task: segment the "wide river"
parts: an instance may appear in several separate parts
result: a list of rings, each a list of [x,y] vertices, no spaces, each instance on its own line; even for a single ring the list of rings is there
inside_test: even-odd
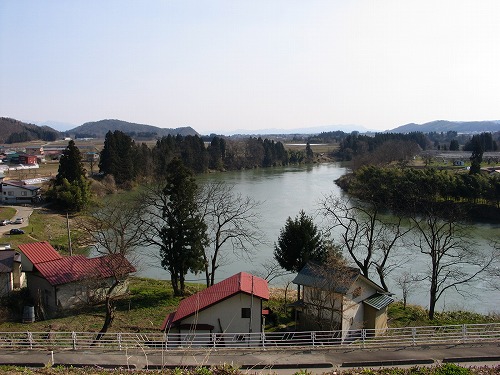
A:
[[[302,208],[308,215],[315,217],[319,201],[326,195],[334,194],[338,195],[342,194],[340,189],[334,184],[335,180],[347,171],[339,163],[326,164],[269,168],[210,174],[200,176],[198,180],[200,184],[210,180],[221,180],[234,185],[234,191],[261,202],[259,213],[263,244],[255,248],[251,256],[241,257],[233,254],[229,249],[225,249],[227,260],[226,264],[217,270],[215,278],[219,281],[241,271],[254,272],[262,268],[262,264],[270,261],[273,256],[273,247],[279,236],[280,231],[288,217],[294,218]],[[450,290],[438,303],[438,311],[464,309],[483,313],[500,312],[500,291],[491,290],[488,282],[477,282],[468,289],[468,295],[464,297]],[[395,280],[404,271],[423,274],[427,269],[428,259],[416,249],[401,247],[397,252],[410,260],[388,276],[390,288],[397,298],[401,298],[401,291]],[[158,261],[146,255],[136,275],[159,279],[169,279],[169,273],[160,267]],[[500,232],[500,225],[490,225],[478,224],[474,231],[474,239],[479,248],[486,249],[490,246],[488,240],[498,236]],[[409,296],[409,302],[428,307],[428,286],[422,282]],[[290,276],[272,281],[271,286],[282,285],[294,276]],[[200,275],[188,275],[189,281],[204,282],[204,274]],[[155,248],[142,249],[143,255],[149,252],[158,253]],[[321,228],[321,218],[317,218],[316,223]],[[377,276],[372,279],[377,282]],[[331,237],[335,239],[334,232]]]

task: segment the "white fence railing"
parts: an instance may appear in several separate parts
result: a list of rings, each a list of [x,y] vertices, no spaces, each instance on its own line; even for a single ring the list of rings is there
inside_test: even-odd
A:
[[[349,347],[368,348],[379,347],[412,346],[427,344],[494,342],[500,342],[500,322],[490,324],[479,324],[392,328],[381,330],[364,329],[346,332],[340,331],[275,332],[249,333],[200,333],[194,332],[177,334],[173,333],[107,333],[98,339],[98,333],[76,332],[0,332],[0,349],[62,350],[66,349],[75,350],[83,349],[126,350],[134,349],[149,350],[182,350],[208,348],[218,349],[227,348],[234,349],[243,348],[266,349],[289,347]]]

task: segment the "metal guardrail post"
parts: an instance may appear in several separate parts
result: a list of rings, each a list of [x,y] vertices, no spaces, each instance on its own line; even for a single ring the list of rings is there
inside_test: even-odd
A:
[[[29,331],[28,330],[27,335],[30,348],[31,349],[33,349],[33,337],[31,332]]]
[[[375,345],[381,347],[392,345],[407,345],[416,346],[423,342],[436,343],[465,343],[489,339],[500,342],[500,322],[490,324],[467,324],[433,327],[410,327],[402,329],[388,329],[388,334],[374,337],[373,330],[363,329],[353,331],[349,337],[340,336],[341,331],[332,331],[326,332],[316,331],[279,333],[271,332],[232,334],[215,333],[185,337],[179,344],[187,350],[191,347],[206,347],[215,349],[223,345],[235,348],[250,347],[263,350],[268,347],[266,340],[269,339],[269,346],[306,346],[316,348],[323,346],[352,344],[357,347],[364,348]],[[97,348],[92,339],[95,333],[85,332],[50,332],[46,334],[39,332],[22,331],[16,332],[1,333],[0,347],[19,348],[25,348],[29,350],[35,350],[47,347],[69,348],[74,350],[85,349],[93,350]],[[122,332],[117,332],[109,335],[99,347],[114,347],[121,351],[136,343],[130,333]],[[151,342],[155,348],[162,347],[177,350],[177,341],[181,336],[164,333],[162,337],[156,334],[154,340],[164,340]],[[171,337],[173,341],[169,348],[169,341]],[[47,338],[51,339],[46,343]],[[138,338],[143,337],[139,334]]]

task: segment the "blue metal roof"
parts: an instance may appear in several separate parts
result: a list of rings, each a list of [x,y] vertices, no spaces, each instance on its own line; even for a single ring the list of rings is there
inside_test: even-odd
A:
[[[387,294],[381,294],[377,293],[362,301],[366,304],[376,309],[376,310],[380,310],[386,307],[393,302],[394,302],[394,298]]]

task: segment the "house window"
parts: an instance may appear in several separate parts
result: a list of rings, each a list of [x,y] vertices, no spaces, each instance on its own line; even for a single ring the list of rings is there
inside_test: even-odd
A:
[[[241,317],[244,318],[250,318],[251,314],[251,309],[249,308],[242,308],[241,311]]]
[[[21,194],[23,196],[27,196],[27,192],[26,191],[22,191]]]
[[[15,195],[14,194],[14,192],[12,191],[8,191],[8,195],[11,196]]]

